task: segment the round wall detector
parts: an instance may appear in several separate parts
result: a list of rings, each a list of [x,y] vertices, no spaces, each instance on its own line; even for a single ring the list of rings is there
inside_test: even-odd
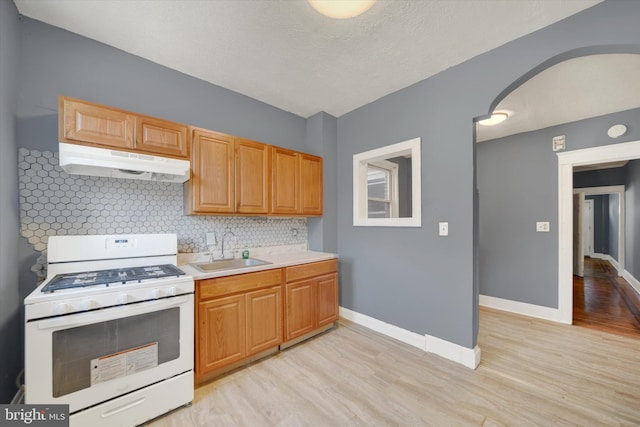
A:
[[[612,138],[617,138],[624,135],[627,131],[627,126],[623,124],[618,124],[614,125],[608,129],[608,136]]]

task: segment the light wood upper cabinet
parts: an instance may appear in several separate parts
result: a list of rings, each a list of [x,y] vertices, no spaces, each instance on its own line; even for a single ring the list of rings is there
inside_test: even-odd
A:
[[[235,182],[236,212],[240,213],[257,214],[267,214],[269,210],[270,154],[269,146],[258,142],[237,138],[235,142],[235,159],[236,163]]]
[[[63,142],[85,145],[102,146],[130,152],[142,152],[156,155],[187,159],[189,154],[189,141],[188,126],[169,121],[141,115],[85,101],[64,97],[59,97],[59,140]]]
[[[300,213],[300,162],[298,153],[278,147],[272,147],[272,173],[271,212],[275,214],[291,214],[295,215]]]
[[[322,158],[277,147],[272,147],[272,187],[271,212],[275,214],[314,216],[322,215],[323,207],[322,176]]]
[[[235,170],[234,137],[216,132],[194,129],[192,138],[191,180],[184,183],[184,205],[186,213],[191,214],[197,213],[201,214],[214,213],[233,213],[235,209],[235,189],[234,183]]]
[[[59,141],[80,144],[99,145],[130,150],[134,148],[134,138],[135,116],[127,112],[110,108],[87,102],[63,97],[59,97]]]
[[[188,158],[188,127],[185,125],[168,121],[145,116],[136,116],[136,149],[141,151],[184,158]]]
[[[306,154],[300,153],[300,178],[301,184],[300,209],[302,214],[310,216],[318,215],[322,215],[323,207],[323,196],[322,187],[323,181],[322,158]]]
[[[261,143],[201,129],[194,129],[192,137],[191,180],[184,184],[185,210],[186,214],[212,214],[216,213],[229,214],[233,213],[248,214],[268,214],[270,164],[269,146]]]

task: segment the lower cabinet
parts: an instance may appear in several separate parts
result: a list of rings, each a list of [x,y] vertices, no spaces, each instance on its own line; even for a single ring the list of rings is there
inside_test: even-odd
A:
[[[200,335],[198,340],[199,348],[198,354],[199,360],[197,370],[199,374],[203,374],[240,360],[246,356],[245,331],[246,327],[245,312],[245,295],[234,296],[215,299],[199,303],[198,311]]]
[[[275,269],[266,271],[197,281],[196,290],[197,311],[196,316],[196,382],[200,381],[208,375],[222,368],[264,351],[277,347],[282,341],[282,269]]]
[[[337,259],[237,275],[196,281],[196,340],[195,357],[196,383],[201,383],[241,364],[245,361],[254,360],[271,350],[275,352],[282,343],[296,339],[301,340],[323,330],[327,326],[338,320],[338,294]]]
[[[300,265],[286,268],[285,303],[285,331],[284,342],[289,341],[311,333],[321,327],[332,323],[338,320],[338,294],[337,259]]]

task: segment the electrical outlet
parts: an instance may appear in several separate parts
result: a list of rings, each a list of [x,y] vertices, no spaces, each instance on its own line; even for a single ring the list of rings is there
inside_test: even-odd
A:
[[[448,222],[440,222],[439,225],[439,235],[442,236],[448,236]]]
[[[536,231],[539,232],[549,232],[550,230],[550,223],[548,222],[536,222]]]

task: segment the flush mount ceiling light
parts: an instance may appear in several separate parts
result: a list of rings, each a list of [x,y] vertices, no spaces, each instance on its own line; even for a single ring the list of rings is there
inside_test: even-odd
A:
[[[482,120],[478,121],[478,124],[485,126],[493,126],[498,124],[506,120],[509,116],[509,114],[505,112],[495,112],[489,118]]]
[[[374,4],[376,0],[308,0],[309,4],[318,12],[328,17],[338,19],[348,19],[359,15],[365,12]]]

